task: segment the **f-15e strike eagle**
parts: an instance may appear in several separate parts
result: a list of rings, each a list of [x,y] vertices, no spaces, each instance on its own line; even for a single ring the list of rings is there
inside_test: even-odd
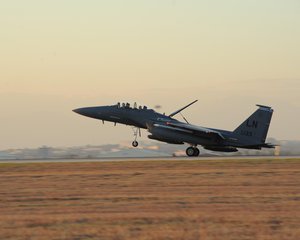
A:
[[[109,121],[114,123],[118,123],[132,126],[134,130],[134,135],[135,139],[132,143],[133,148],[138,146],[137,137],[141,135],[141,129],[147,129],[150,134],[148,138],[172,144],[182,144],[186,143],[190,145],[186,150],[186,154],[191,157],[198,156],[200,152],[196,145],[201,145],[207,150],[223,152],[237,152],[238,148],[251,149],[274,148],[275,146],[265,142],[269,128],[273,112],[272,108],[267,106],[259,105],[257,110],[237,128],[233,131],[229,131],[209,128],[192,125],[183,117],[185,121],[184,123],[172,118],[199,100],[195,101],[169,115],[161,114],[153,110],[146,107],[139,106],[135,103],[132,108],[129,103],[119,103],[115,105],[109,106],[90,107],[75,109],[73,111],[84,116],[104,121]]]

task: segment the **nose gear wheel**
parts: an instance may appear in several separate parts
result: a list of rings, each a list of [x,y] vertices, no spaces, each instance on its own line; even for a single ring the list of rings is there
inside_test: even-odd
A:
[[[133,141],[132,144],[133,147],[138,147],[138,142],[137,141]]]

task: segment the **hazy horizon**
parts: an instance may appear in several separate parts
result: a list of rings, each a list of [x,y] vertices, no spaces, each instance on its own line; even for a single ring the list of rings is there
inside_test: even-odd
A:
[[[236,0],[224,1],[169,0],[161,1],[116,0],[108,1],[42,1],[32,0],[24,1],[16,0],[0,3],[1,38],[0,105],[2,112],[0,119],[1,138],[0,149],[48,146],[70,146],[92,144],[119,143],[125,140],[131,141],[133,137],[131,128],[119,125],[115,128],[111,122],[102,126],[102,122],[77,115],[71,110],[79,107],[114,104],[119,101],[138,102],[149,106],[162,105],[161,112],[169,113],[196,99],[200,100],[197,104],[188,109],[184,113],[191,123],[203,126],[231,130],[235,128],[256,109],[255,104],[271,105],[275,111],[268,136],[281,140],[299,140],[300,94],[300,2],[295,0],[280,1],[276,0],[254,1],[250,0],[240,1]],[[143,130],[143,139],[148,135]]]

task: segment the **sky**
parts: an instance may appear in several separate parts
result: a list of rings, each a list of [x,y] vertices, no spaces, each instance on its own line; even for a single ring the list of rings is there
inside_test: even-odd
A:
[[[133,140],[131,127],[120,126],[114,127],[112,123],[108,123],[103,126],[99,121],[82,117],[70,111],[79,107],[114,104],[120,101],[136,102],[152,107],[158,104],[162,106],[161,112],[169,113],[198,98],[198,103],[184,112],[185,117],[194,124],[210,127],[233,130],[256,109],[255,103],[272,106],[275,110],[268,137],[284,140],[300,140],[300,1],[296,0],[227,0],[183,0],[58,0],[45,1],[31,0],[12,0],[0,2],[0,110],[0,130],[1,134],[0,149],[38,147],[43,145],[54,146],[73,146],[91,144],[119,143]],[[143,131],[143,139],[147,138],[147,132]]]

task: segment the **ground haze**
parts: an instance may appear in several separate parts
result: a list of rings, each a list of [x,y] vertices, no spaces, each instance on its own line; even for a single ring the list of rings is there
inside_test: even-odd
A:
[[[0,164],[0,239],[142,239],[185,239],[268,239],[272,240],[299,239],[300,233],[300,160],[247,160],[178,161],[147,161],[75,163]]]

